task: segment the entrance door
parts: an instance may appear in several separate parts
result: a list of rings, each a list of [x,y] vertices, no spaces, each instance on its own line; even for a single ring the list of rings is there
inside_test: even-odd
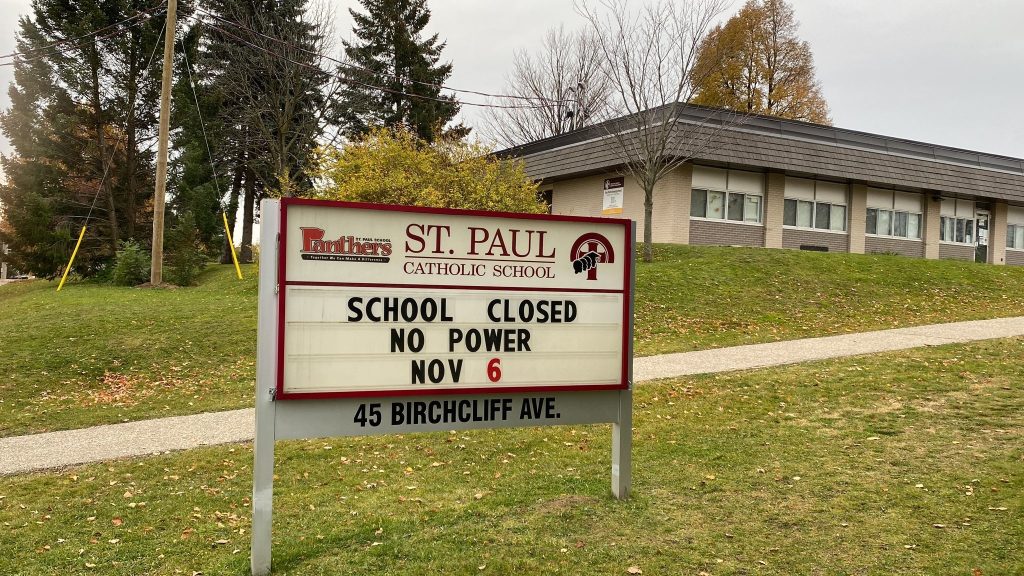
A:
[[[977,240],[975,260],[976,258],[976,262],[987,263],[988,259],[989,229],[989,214],[986,212],[977,212],[977,232],[976,236]]]

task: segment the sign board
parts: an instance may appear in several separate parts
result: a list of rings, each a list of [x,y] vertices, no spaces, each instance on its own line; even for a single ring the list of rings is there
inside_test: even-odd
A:
[[[598,219],[515,218],[477,213],[319,204],[287,199],[283,207],[279,341],[280,371],[277,384],[278,399],[546,390],[626,389],[629,285],[629,222]]]
[[[602,215],[611,215],[622,214],[623,210],[624,196],[624,177],[609,178],[604,180],[603,193],[603,206]]]
[[[464,211],[286,199],[262,201],[261,210],[261,243],[252,545],[252,574],[269,574],[274,444],[275,440],[522,426],[605,423],[613,424],[612,492],[623,499],[629,491],[632,402],[632,309],[634,225],[628,220]]]

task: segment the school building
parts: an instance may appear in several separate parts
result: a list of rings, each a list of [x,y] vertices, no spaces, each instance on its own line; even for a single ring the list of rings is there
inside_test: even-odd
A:
[[[702,107],[685,106],[673,115],[679,130],[677,157],[693,157],[659,181],[654,193],[653,242],[712,245],[733,245],[860,253],[895,253],[913,257],[971,260],[999,264],[1024,265],[1024,160],[809,123],[761,116],[739,116]],[[630,130],[630,123],[621,119],[498,152],[499,157],[521,157],[555,214],[595,216],[613,213],[636,220],[638,241],[642,239],[644,193],[635,181],[622,171],[622,137],[614,134]]]

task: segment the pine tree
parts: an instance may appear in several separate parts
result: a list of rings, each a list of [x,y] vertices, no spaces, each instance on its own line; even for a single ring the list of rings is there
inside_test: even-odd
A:
[[[239,204],[242,208],[241,260],[251,260],[252,231],[258,202],[262,196],[302,196],[312,190],[311,168],[314,150],[326,127],[336,121],[334,95],[336,83],[324,64],[326,31],[329,26],[324,14],[308,7],[308,0],[262,0],[254,3],[235,0],[214,0],[203,6],[213,15],[201,28],[200,50],[193,61],[196,68],[193,73],[222,193],[228,192],[223,206],[232,227]],[[183,118],[183,130],[179,141],[184,152],[182,172],[183,209],[191,209],[202,229],[213,180],[209,156],[205,151],[198,118]],[[222,262],[231,261],[226,246]],[[185,207],[184,196],[188,196],[188,203],[201,205]]]
[[[7,180],[0,188],[0,200],[5,206],[5,226],[0,239],[11,246],[13,259],[22,268],[41,276],[54,276],[66,262],[79,229],[92,209],[87,236],[76,262],[76,271],[87,274],[101,268],[113,255],[120,240],[133,238],[149,238],[148,202],[152,194],[152,153],[147,151],[155,133],[155,95],[160,75],[145,68],[160,36],[164,16],[145,17],[138,12],[152,9],[152,3],[135,0],[88,0],[71,3],[58,0],[34,1],[31,15],[21,19],[16,47],[24,55],[15,61],[15,78],[10,88],[11,107],[0,116],[0,127],[11,143],[15,153],[1,159]],[[187,16],[189,7],[184,3],[179,12]]]
[[[401,127],[411,130],[422,139],[431,142],[441,135],[462,138],[470,131],[461,125],[445,128],[459,112],[460,106],[455,97],[442,95],[440,86],[448,79],[452,70],[451,63],[439,63],[445,43],[439,43],[437,34],[425,39],[421,34],[431,17],[425,0],[360,0],[366,14],[349,9],[355,23],[353,30],[357,40],[343,43],[350,64],[341,66],[339,72],[346,86],[342,95],[343,113],[343,132],[350,137],[360,136],[376,126]]]

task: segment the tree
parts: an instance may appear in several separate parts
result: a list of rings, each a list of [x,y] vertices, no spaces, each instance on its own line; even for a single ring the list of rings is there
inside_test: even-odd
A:
[[[379,128],[340,149],[328,148],[321,151],[319,176],[326,184],[318,193],[321,198],[376,203],[534,213],[546,212],[546,206],[538,200],[536,186],[526,174],[521,161],[496,159],[485,147],[450,139],[428,144],[406,128],[387,129]]]
[[[603,0],[601,12],[584,4],[581,9],[598,41],[603,73],[611,85],[615,105],[626,113],[623,117],[601,124],[611,152],[621,160],[623,168],[644,191],[643,258],[649,262],[653,260],[652,229],[655,187],[661,179],[711,146],[724,126],[737,120],[722,115],[719,110],[709,109],[699,122],[682,121],[681,116],[701,79],[694,68],[698,50],[713,22],[725,7],[725,0],[693,0],[686,2],[657,1],[646,5],[636,14],[627,10],[627,0]]]
[[[498,102],[507,108],[489,108],[485,126],[486,135],[501,146],[510,147],[561,134],[608,119],[610,109],[611,88],[606,75],[602,74],[597,39],[591,30],[585,29],[570,33],[560,26],[548,31],[538,51],[532,54],[522,50],[515,52],[512,72],[507,81],[505,92],[510,97],[498,98]]]
[[[34,1],[31,15],[20,20],[17,44],[20,55],[14,62],[15,78],[10,88],[11,107],[0,116],[0,128],[9,139],[15,152],[0,159],[8,180],[0,187],[0,202],[5,205],[7,222],[0,239],[11,246],[13,258],[19,266],[40,276],[53,276],[66,262],[81,225],[89,218],[88,232],[75,264],[78,272],[88,274],[104,266],[112,258],[121,240],[149,237],[148,203],[152,196],[152,153],[148,150],[156,134],[155,98],[160,76],[147,69],[161,34],[160,9],[140,0],[63,2],[58,0]],[[191,8],[184,2],[179,13],[187,17]]]
[[[798,25],[792,8],[783,0],[748,0],[742,9],[726,23],[715,27],[700,47],[696,70],[701,79],[694,103],[753,113],[818,123],[830,124],[828,107],[815,76],[812,52],[808,43],[797,38]]]
[[[459,112],[460,106],[454,97],[441,94],[441,86],[452,73],[451,63],[440,63],[441,53],[445,46],[436,35],[424,39],[421,35],[431,16],[425,0],[360,0],[366,14],[349,9],[355,23],[354,29],[356,40],[342,42],[349,62],[340,66],[339,73],[345,85],[341,100],[345,111],[342,124],[343,133],[350,138],[365,134],[375,127],[404,127],[430,143],[440,136],[464,137],[470,131],[461,125],[445,128]]]
[[[225,185],[229,181],[226,211],[232,226],[237,206],[242,205],[241,261],[251,261],[253,224],[259,199],[265,195],[276,197],[306,195],[313,189],[310,173],[313,153],[319,139],[337,119],[335,97],[338,87],[337,78],[328,70],[326,53],[330,50],[327,31],[332,27],[328,13],[319,6],[310,7],[306,0],[264,0],[255,4],[228,0],[216,0],[209,4],[204,38],[200,43],[196,79],[200,102],[210,104],[215,115],[205,117],[217,144],[215,163]],[[206,163],[210,160],[199,146],[199,122],[191,122],[192,134],[183,134],[182,140],[193,152],[193,161]],[[222,261],[231,261],[226,245]],[[188,182],[191,190],[197,190],[195,182]]]

